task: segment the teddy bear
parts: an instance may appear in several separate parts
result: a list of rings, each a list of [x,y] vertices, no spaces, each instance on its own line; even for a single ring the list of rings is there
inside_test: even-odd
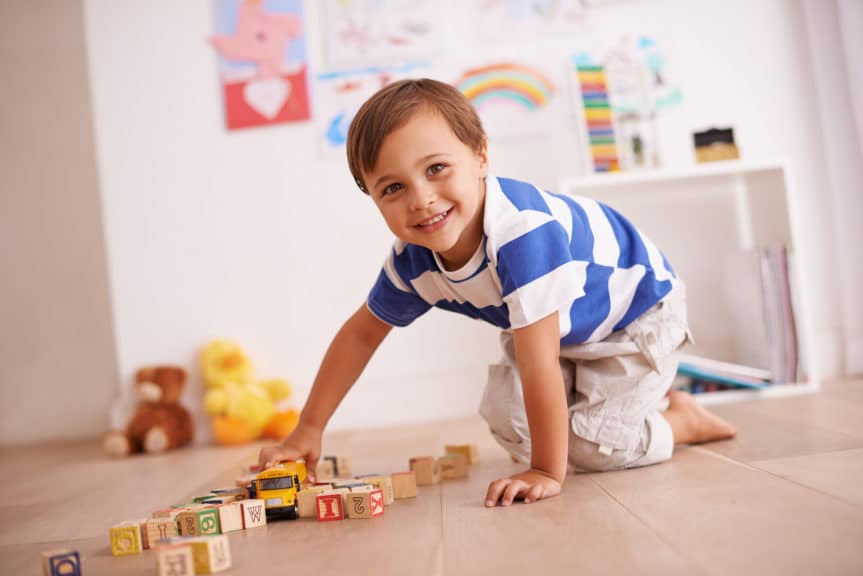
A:
[[[212,416],[212,431],[215,442],[221,445],[243,444],[263,437],[275,440],[283,439],[296,427],[300,414],[294,409],[279,410],[279,405],[289,398],[292,392],[290,384],[282,379],[255,380],[252,362],[237,343],[226,340],[213,340],[201,350],[201,369],[206,389],[204,400],[205,411]]]
[[[122,456],[140,452],[159,453],[181,447],[191,442],[193,437],[193,423],[189,411],[180,404],[179,400],[187,378],[186,370],[181,367],[164,365],[142,368],[136,371],[134,387],[139,403],[125,430],[113,430],[108,432],[103,440],[103,448],[109,455]]]

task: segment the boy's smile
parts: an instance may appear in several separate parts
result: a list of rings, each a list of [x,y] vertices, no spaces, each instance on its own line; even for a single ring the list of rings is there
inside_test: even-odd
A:
[[[479,151],[474,151],[458,139],[444,119],[432,110],[420,108],[404,125],[389,133],[383,141],[375,166],[363,176],[371,196],[393,234],[403,241],[425,247],[437,253],[448,270],[455,270],[467,263],[480,244],[483,233],[483,211],[487,158],[485,146]]]

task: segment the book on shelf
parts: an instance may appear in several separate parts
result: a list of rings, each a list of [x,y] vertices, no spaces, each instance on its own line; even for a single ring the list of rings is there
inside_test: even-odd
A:
[[[764,306],[764,320],[767,330],[770,368],[774,375],[774,383],[788,383],[798,381],[798,346],[796,325],[790,286],[787,249],[785,245],[773,245],[761,248],[761,275]]]
[[[709,382],[737,388],[763,389],[771,384],[773,377],[770,371],[748,366],[692,355],[681,355],[677,373],[698,382]]]

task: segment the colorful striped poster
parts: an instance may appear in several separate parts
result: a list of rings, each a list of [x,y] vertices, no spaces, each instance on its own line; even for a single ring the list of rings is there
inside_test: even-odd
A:
[[[612,111],[610,105],[605,72],[603,66],[587,65],[577,65],[577,75],[582,96],[582,101],[594,171],[599,172],[619,171],[620,167],[614,130]]]

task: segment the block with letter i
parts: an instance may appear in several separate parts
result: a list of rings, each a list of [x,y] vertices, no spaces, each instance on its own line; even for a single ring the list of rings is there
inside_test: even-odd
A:
[[[110,530],[111,551],[114,556],[137,554],[142,552],[142,543],[140,525],[136,522],[126,522],[113,526]]]
[[[169,517],[160,517],[147,520],[141,531],[147,535],[143,538],[146,543],[145,548],[155,548],[160,540],[164,540],[178,535],[176,521]]]
[[[243,521],[243,528],[246,529],[263,526],[267,524],[265,509],[265,504],[263,500],[259,499],[249,499],[240,501]]]
[[[333,521],[344,519],[343,499],[343,494],[335,492],[324,492],[316,496],[317,512],[318,521]]]
[[[81,568],[79,552],[71,549],[59,549],[57,550],[42,552],[43,576],[81,576]]]
[[[192,549],[186,542],[181,544],[165,545],[158,545],[154,547],[157,552],[157,576],[195,576],[195,570]]]

